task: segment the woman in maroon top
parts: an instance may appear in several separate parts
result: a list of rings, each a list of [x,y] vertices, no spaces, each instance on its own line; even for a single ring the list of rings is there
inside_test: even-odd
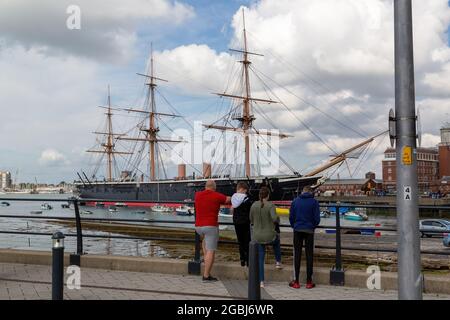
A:
[[[203,278],[203,282],[217,281],[217,278],[212,277],[210,274],[214,261],[215,253],[219,236],[218,227],[218,215],[221,205],[225,204],[230,202],[230,198],[216,191],[216,185],[214,180],[207,180],[204,191],[197,192],[195,195],[195,223],[196,231],[201,237],[203,242],[202,244],[205,263]]]

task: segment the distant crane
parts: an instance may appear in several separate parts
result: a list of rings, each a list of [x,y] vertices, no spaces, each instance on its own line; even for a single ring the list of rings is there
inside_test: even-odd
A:
[[[17,169],[15,173],[14,181],[13,186],[14,191],[17,191],[18,190],[17,185],[19,173],[19,169]]]

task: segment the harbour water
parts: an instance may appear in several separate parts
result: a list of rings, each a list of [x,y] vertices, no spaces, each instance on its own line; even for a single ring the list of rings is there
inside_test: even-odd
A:
[[[51,219],[58,217],[74,217],[73,207],[65,209],[61,207],[71,195],[67,194],[5,194],[1,198],[16,198],[18,201],[9,201],[11,205],[6,207],[0,207],[0,229],[2,231],[43,232],[52,233],[60,230],[66,234],[75,234],[76,230],[72,227],[64,226]],[[100,218],[131,219],[142,220],[133,224],[140,224],[171,228],[193,228],[194,216],[178,216],[175,211],[167,213],[154,212],[147,208],[137,208],[119,207],[117,212],[109,212],[107,207],[80,207],[80,211],[89,210],[92,214],[81,215],[81,218]],[[85,252],[92,254],[107,254],[149,256],[164,256],[168,254],[166,248],[167,244],[156,243],[152,241],[121,239],[106,239],[85,237],[83,243]],[[6,248],[44,250],[51,250],[51,237],[38,235],[15,235],[0,233],[0,248]],[[370,216],[368,221],[360,222],[341,219],[341,226],[372,227],[379,223],[382,227],[395,227],[395,217]],[[42,211],[42,214],[33,214],[40,217],[46,217],[49,219],[38,219],[24,218],[14,219],[1,217],[3,215],[32,216],[31,211]],[[74,252],[76,247],[76,237],[67,237],[65,242],[67,252]],[[58,199],[62,202],[48,202],[53,206],[53,210],[42,210],[41,206],[45,199]],[[335,218],[333,214],[329,218],[321,219],[321,226],[335,226]],[[112,235],[120,235],[101,231],[83,229],[83,234]],[[168,220],[178,222],[186,221],[193,222],[188,224],[182,223],[167,224],[150,222],[154,220]],[[231,217],[220,217],[219,222],[231,222]],[[281,224],[288,224],[288,216],[281,216]],[[221,225],[221,230],[233,230],[232,226]],[[42,199],[42,201],[22,201],[28,198]],[[282,228],[282,232],[291,232],[290,228]],[[324,232],[323,228],[317,232]],[[132,224],[134,222],[126,222]]]

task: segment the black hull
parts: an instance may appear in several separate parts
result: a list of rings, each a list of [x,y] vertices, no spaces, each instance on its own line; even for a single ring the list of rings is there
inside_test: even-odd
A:
[[[76,184],[76,192],[80,198],[89,199],[98,199],[124,201],[130,200],[133,201],[188,201],[194,199],[195,192],[203,190],[205,183],[204,179],[196,180],[179,180],[155,182],[141,183],[132,182],[128,183],[106,183]],[[289,201],[296,197],[305,185],[314,185],[320,177],[294,177],[272,178],[250,179],[245,180],[225,179],[215,179],[217,187],[217,191],[230,196],[236,191],[236,184],[240,181],[244,181],[248,183],[250,187],[250,194],[256,200],[259,190],[262,186],[266,186],[271,189],[271,201]]]

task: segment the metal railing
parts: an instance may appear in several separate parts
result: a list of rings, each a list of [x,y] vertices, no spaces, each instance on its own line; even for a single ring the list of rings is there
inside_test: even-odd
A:
[[[112,235],[88,234],[83,234],[82,222],[109,222],[138,223],[149,225],[157,223],[174,224],[182,224],[193,225],[194,221],[158,219],[149,220],[135,219],[107,218],[89,218],[85,217],[81,218],[80,211],[80,203],[86,203],[109,202],[113,203],[120,202],[124,202],[123,200],[87,199],[69,198],[67,199],[37,198],[22,199],[1,197],[0,201],[21,202],[65,202],[73,205],[74,209],[74,217],[21,215],[0,215],[0,218],[75,221],[76,232],[64,234],[67,237],[76,237],[76,252],[70,255],[70,261],[71,265],[80,265],[80,260],[83,253],[83,238],[99,238],[131,240],[146,240],[175,242],[186,243],[195,243],[195,248],[193,260],[189,262],[188,269],[190,273],[199,274],[201,257],[200,250],[200,238],[194,230],[193,234],[194,238],[185,238],[142,236]],[[373,247],[342,246],[342,240],[341,235],[343,231],[352,231],[367,232],[386,231],[397,232],[396,228],[388,228],[379,226],[367,227],[342,226],[340,222],[341,216],[341,208],[345,207],[373,209],[394,209],[397,207],[390,205],[371,205],[339,203],[320,203],[322,208],[335,208],[335,226],[318,226],[318,229],[328,229],[335,230],[335,246],[317,245],[314,248],[329,249],[335,250],[335,264],[330,272],[330,283],[337,285],[344,285],[345,281],[344,269],[342,262],[342,250],[358,251],[377,252],[396,253],[396,249]],[[158,201],[126,200],[127,203],[171,204],[192,205],[195,203],[184,201]],[[44,232],[0,230],[0,234],[33,235],[39,236],[40,235],[50,236],[54,233]],[[450,251],[421,250],[421,254],[440,255],[450,255]],[[420,206],[419,209],[450,210],[450,206]],[[448,231],[440,231],[436,230],[420,229],[421,232],[440,234],[449,233]],[[227,240],[220,240],[219,244],[237,245],[237,241]],[[221,225],[233,225],[233,222],[220,222]],[[280,227],[291,227],[287,224],[280,224]]]

